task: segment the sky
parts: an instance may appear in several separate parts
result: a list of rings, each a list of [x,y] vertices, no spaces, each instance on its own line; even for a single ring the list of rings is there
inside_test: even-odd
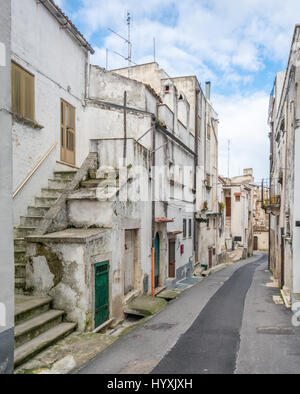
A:
[[[106,60],[106,48],[109,48],[108,69],[126,67],[126,61],[111,51],[115,51],[127,56],[127,45],[107,28],[110,28],[122,35],[127,36],[126,14],[129,10],[132,18],[131,33],[133,51],[132,59],[135,63],[140,64],[153,61],[153,37],[156,43],[156,61],[171,76],[196,75],[204,91],[205,82],[209,80],[212,84],[212,103],[219,116],[219,173],[224,176],[228,176],[228,141],[230,141],[229,176],[241,175],[243,168],[253,168],[256,183],[269,177],[269,146],[267,118],[270,93],[272,89],[276,72],[286,68],[295,23],[300,23],[300,0],[294,0],[134,0],[55,0],[96,50],[90,61],[105,68]]]

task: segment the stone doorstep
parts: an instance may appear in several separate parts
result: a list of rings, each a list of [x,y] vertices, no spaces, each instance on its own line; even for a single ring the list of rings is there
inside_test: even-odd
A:
[[[25,361],[41,351],[43,349],[51,345],[61,339],[75,330],[77,323],[61,323],[55,327],[48,330],[44,333],[36,337],[30,341],[26,343],[15,349],[15,354],[14,361],[15,367],[25,362]]]
[[[114,319],[110,319],[108,320],[101,325],[97,327],[97,328],[93,330],[93,333],[97,333],[106,328],[109,328],[115,320]]]
[[[15,373],[20,374],[47,374],[52,373],[61,374],[70,373],[77,370],[90,360],[107,348],[119,338],[112,333],[108,335],[97,333],[75,333],[74,333],[56,343],[38,354],[29,361],[25,363],[19,368],[17,368]],[[155,311],[152,315],[156,314],[166,306],[168,302],[162,298],[163,292],[169,290],[165,290],[160,293],[160,297],[142,296],[147,298],[147,301],[162,301],[164,305],[159,309]],[[145,312],[134,309],[129,309],[127,306],[127,311],[133,314],[141,317],[145,317]],[[198,282],[183,289],[175,290],[178,295],[184,290],[193,286]],[[139,325],[134,322],[132,331]],[[150,318],[151,314],[148,313],[146,318]],[[127,326],[125,330],[129,330],[131,326]],[[105,327],[100,326],[100,330]],[[103,324],[109,324],[107,321]],[[121,337],[123,331],[121,329]]]

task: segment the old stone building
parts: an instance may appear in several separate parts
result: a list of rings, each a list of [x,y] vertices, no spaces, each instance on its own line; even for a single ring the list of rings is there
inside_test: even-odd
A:
[[[218,116],[212,106],[210,99],[211,84],[207,81],[204,94],[199,83],[195,76],[171,77],[155,62],[136,66],[129,68],[130,77],[150,85],[162,99],[162,103],[159,107],[158,117],[164,111],[169,112],[170,110],[177,114],[179,120],[178,124],[168,116],[167,127],[176,135],[179,131],[179,125],[184,123],[188,132],[186,137],[192,144],[192,148],[195,153],[194,161],[193,182],[196,196],[194,211],[195,220],[193,226],[195,235],[194,244],[194,262],[211,267],[224,259],[224,251],[221,251],[220,242],[220,233],[219,229],[222,224],[222,214],[219,209],[218,192]],[[124,76],[128,76],[128,67],[112,71]]]
[[[14,236],[16,307],[15,365],[19,364],[41,349],[76,329],[94,331],[123,320],[127,302],[142,294],[154,295],[164,287],[173,288],[179,280],[191,276],[196,264],[216,265],[224,252],[219,245],[223,218],[218,205],[218,120],[210,102],[210,83],[203,94],[196,77],[171,78],[154,63],[131,68],[130,72],[108,71],[90,64],[91,46],[62,11],[50,0],[37,3],[33,0],[26,0],[26,13],[22,12],[17,0],[12,0],[11,69],[13,160]],[[138,78],[139,71],[148,78]]]
[[[264,208],[264,202],[262,199],[262,190],[260,186],[256,186],[254,190],[253,199],[253,207],[254,211],[253,216],[253,250],[265,251],[269,251],[269,214],[267,214]],[[263,194],[265,199],[268,200],[269,196],[268,189],[266,189]]]
[[[237,247],[243,248],[243,257],[251,256],[253,253],[253,234],[254,196],[255,186],[253,185],[254,181],[252,169],[244,169],[243,175],[230,178],[225,178],[224,193],[225,197],[226,233],[225,237],[226,241],[227,250],[233,250]]]
[[[299,257],[300,248],[298,240],[299,224],[299,209],[297,203],[300,189],[299,178],[299,117],[299,85],[300,75],[299,62],[300,26],[296,24],[291,46],[287,69],[277,73],[270,99],[269,119],[270,127],[270,193],[269,198],[265,199],[265,211],[270,214],[270,267],[275,278],[283,290],[286,299],[294,305],[299,301],[300,287],[300,280]]]

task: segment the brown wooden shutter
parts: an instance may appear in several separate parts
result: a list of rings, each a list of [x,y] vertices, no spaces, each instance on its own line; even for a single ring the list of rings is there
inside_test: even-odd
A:
[[[32,75],[16,64],[12,62],[11,71],[12,100],[12,111],[22,117],[32,120],[34,120],[34,114],[35,110],[34,105],[34,76]]]

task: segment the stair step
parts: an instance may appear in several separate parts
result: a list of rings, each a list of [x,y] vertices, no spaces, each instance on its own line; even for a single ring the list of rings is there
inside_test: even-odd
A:
[[[25,289],[26,283],[25,278],[15,278],[15,289]]]
[[[27,211],[29,216],[43,216],[47,213],[50,208],[50,206],[35,207],[31,206],[29,206]]]
[[[17,264],[22,264],[26,263],[26,250],[22,251],[14,251],[14,263]]]
[[[16,264],[15,265],[15,278],[22,279],[24,279],[26,274],[26,264],[18,263]]]
[[[48,330],[58,325],[62,322],[64,311],[58,310],[50,310],[46,312],[39,315],[16,326],[15,327],[15,348],[20,346],[38,336],[42,334]]]
[[[77,170],[72,171],[72,170],[68,171],[55,171],[54,174],[54,179],[66,179],[71,181],[74,177],[77,172]]]
[[[57,189],[59,190],[66,189],[70,183],[70,181],[65,179],[49,179],[48,181],[48,185],[50,189]]]
[[[43,216],[21,216],[20,221],[21,226],[31,226],[35,227],[39,226],[39,225],[42,221],[43,220]]]
[[[57,199],[56,197],[35,197],[35,203],[37,207],[52,206],[53,206]]]
[[[20,251],[26,250],[26,243],[25,239],[21,237],[22,238],[19,238],[15,237],[14,240],[14,246],[15,250],[18,249]]]
[[[64,191],[66,189],[58,189],[44,188],[42,189],[41,190],[41,196],[44,197],[54,197],[58,198]]]
[[[36,229],[36,227],[30,226],[19,226],[14,229],[14,234],[15,238],[23,238],[27,237],[27,236],[32,234]]]
[[[15,356],[14,363],[15,367],[18,366],[44,349],[66,336],[75,330],[76,326],[76,323],[62,323],[52,328],[28,342],[15,349]]]
[[[51,297],[28,297],[25,296],[21,297],[15,297],[15,325],[20,324],[24,322],[49,310],[52,299]]]

